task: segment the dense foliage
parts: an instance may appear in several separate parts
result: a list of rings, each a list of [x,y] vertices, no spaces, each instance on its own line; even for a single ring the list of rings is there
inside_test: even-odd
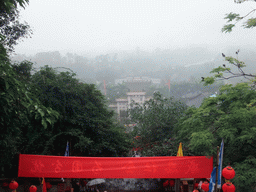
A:
[[[67,141],[71,142],[71,149],[70,153],[73,155],[100,156],[112,156],[125,155],[130,146],[129,140],[123,129],[120,125],[114,123],[113,113],[108,110],[103,95],[95,87],[95,85],[82,83],[74,77],[75,73],[65,72],[59,73],[52,68],[46,66],[31,76],[32,63],[25,61],[21,63],[12,65],[1,63],[1,123],[1,131],[2,153],[6,156],[2,160],[1,165],[9,164],[14,155],[19,153],[63,155]]]
[[[177,130],[179,140],[183,142],[185,145],[189,145],[190,149],[196,155],[209,155],[216,154],[216,146],[220,145],[222,137],[224,139],[225,145],[223,163],[225,167],[229,163],[233,166],[237,173],[234,182],[235,185],[239,191],[252,191],[252,187],[256,185],[255,181],[251,177],[256,175],[255,163],[256,159],[256,155],[255,151],[256,147],[255,143],[256,141],[256,126],[255,128],[256,121],[255,117],[256,113],[256,101],[255,99],[256,93],[248,83],[240,83],[235,86],[229,85],[225,85],[220,89],[220,93],[215,97],[207,98],[198,109],[194,108],[190,108],[186,113],[186,116],[181,119]],[[249,171],[244,171],[245,167],[250,168]],[[245,179],[247,184],[244,183]]]
[[[8,51],[14,51],[14,45],[17,45],[18,41],[23,38],[28,37],[32,34],[32,32],[29,25],[25,22],[26,23],[21,23],[19,20],[19,10],[17,9],[17,5],[19,5],[25,7],[25,4],[28,3],[28,0],[24,1],[20,0],[19,1],[13,0],[5,0],[0,2],[0,29],[1,39],[1,43],[7,50]]]
[[[40,126],[46,130],[47,126],[42,127],[41,122],[44,123],[48,118],[50,123],[54,123],[54,122],[58,117],[58,113],[50,108],[47,108],[41,104],[41,103],[34,95],[29,92],[28,88],[25,83],[22,82],[17,79],[17,75],[13,69],[8,62],[1,60],[0,63],[0,87],[1,92],[0,99],[0,117],[1,115],[0,124],[0,129],[1,133],[0,140],[1,143],[0,152],[5,158],[1,158],[0,165],[5,167],[5,171],[12,167],[12,160],[16,154],[20,153],[21,149],[24,148],[24,143],[26,143],[26,130],[33,126]],[[32,121],[37,117],[38,124]]]
[[[9,59],[7,52],[8,48],[14,44],[11,42],[6,44],[5,37],[9,33],[5,33],[1,35],[0,51],[0,88],[1,92],[0,97],[0,133],[1,131],[0,140],[0,153],[2,154],[2,158],[0,160],[1,171],[5,172],[5,175],[12,174],[13,167],[17,167],[17,162],[14,161],[17,160],[17,154],[21,151],[26,140],[24,137],[27,133],[22,129],[28,126],[36,125],[31,121],[37,117],[40,126],[42,126],[41,122],[45,122],[47,118],[52,120],[49,122],[53,123],[58,117],[58,113],[50,108],[47,108],[40,103],[40,102],[29,90],[28,84],[20,80],[20,78],[16,72],[11,65]],[[24,5],[25,1],[5,1],[0,4],[1,6],[1,10],[7,14],[12,13],[17,3]],[[2,28],[6,24],[1,23],[1,30]],[[22,32],[19,36],[18,34],[19,38],[23,36]],[[4,17],[1,17],[2,21],[4,21]],[[28,69],[31,66],[27,65]],[[6,25],[10,24],[8,21]]]
[[[180,133],[180,138],[184,137],[188,139],[192,150],[197,152],[199,154],[210,154],[214,153],[214,147],[220,143],[221,138],[224,138],[225,143],[224,152],[224,165],[231,164],[237,172],[234,181],[237,191],[255,191],[256,185],[255,179],[256,173],[256,155],[255,151],[256,147],[255,143],[256,129],[255,122],[256,108],[256,102],[255,98],[256,94],[255,88],[256,82],[255,80],[256,76],[255,74],[245,72],[244,67],[246,66],[244,62],[239,60],[238,57],[240,51],[239,49],[235,52],[236,58],[222,54],[226,62],[226,63],[210,71],[215,75],[211,77],[202,78],[206,85],[211,84],[218,80],[222,80],[243,77],[248,83],[239,83],[234,86],[230,85],[226,85],[221,88],[220,93],[217,97],[207,99],[199,109],[190,109],[187,113],[187,117],[180,121],[182,130]],[[254,9],[246,15],[242,17],[238,14],[234,13],[229,13],[224,19],[228,19],[228,23],[233,22],[235,23],[225,25],[222,29],[223,32],[231,32],[236,23],[252,14],[256,9]],[[242,25],[246,28],[252,28],[256,26],[256,18],[250,18]],[[241,4],[244,0],[234,1]]]
[[[0,166],[5,167],[5,174],[12,166],[17,167],[17,162],[13,162],[19,153],[58,155],[63,155],[67,140],[71,143],[70,155],[78,155],[94,156],[116,156],[125,155],[130,147],[129,139],[123,128],[114,122],[113,113],[108,110],[103,95],[95,87],[95,85],[82,83],[74,77],[76,74],[69,72],[58,72],[51,67],[45,66],[32,75],[32,63],[26,61],[11,65],[6,54],[6,61],[1,60],[1,72],[0,76],[1,92],[0,100],[1,108],[1,152],[5,158],[1,158]]]
[[[175,141],[174,130],[179,120],[184,114],[187,107],[185,104],[175,100],[172,98],[163,98],[158,92],[153,94],[153,98],[141,105],[135,103],[131,106],[131,110],[129,111],[130,117],[132,122],[136,124],[132,133],[135,138],[134,142],[135,148],[140,148],[143,156],[159,156],[174,155],[177,153],[178,143],[176,143],[180,141]]]
[[[49,130],[51,133],[51,138],[46,142],[48,147],[44,149],[44,153],[49,154],[54,154],[63,153],[63,147],[68,139],[72,143],[71,154],[77,155],[112,156],[125,155],[123,154],[127,149],[126,137],[123,129],[119,125],[114,123],[113,112],[109,111],[106,105],[106,101],[100,91],[96,89],[94,84],[88,84],[80,82],[75,78],[75,74],[71,72],[61,72],[59,73],[51,67],[46,66],[32,76],[32,90],[43,104],[56,110],[60,115],[58,122]]]
[[[12,10],[10,9],[17,8],[18,5],[24,8],[25,8],[25,5],[29,3],[29,0],[2,0],[0,3],[1,12],[2,11],[10,12]]]

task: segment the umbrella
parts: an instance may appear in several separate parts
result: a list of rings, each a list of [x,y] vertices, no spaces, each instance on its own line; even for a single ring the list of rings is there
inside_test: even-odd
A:
[[[105,183],[105,179],[94,179],[90,181],[89,181],[86,186],[90,186],[97,185],[104,183]]]

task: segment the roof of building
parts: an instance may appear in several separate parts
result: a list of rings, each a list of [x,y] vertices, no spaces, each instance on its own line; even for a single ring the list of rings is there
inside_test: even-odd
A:
[[[146,92],[127,92],[129,93],[125,93],[128,95],[146,95]]]
[[[118,102],[128,102],[128,99],[125,99],[119,98],[115,100]]]

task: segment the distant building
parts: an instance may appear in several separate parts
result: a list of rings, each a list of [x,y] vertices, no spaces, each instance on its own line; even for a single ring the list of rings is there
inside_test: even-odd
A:
[[[121,83],[125,83],[130,92],[125,93],[127,94],[127,98],[120,98],[116,99],[116,102],[109,105],[109,109],[110,108],[115,111],[118,115],[119,120],[121,120],[125,118],[128,118],[128,110],[130,106],[133,101],[141,105],[146,101],[147,101],[152,97],[146,97],[145,87],[149,86],[151,85],[153,81],[160,84],[161,79],[152,79],[148,77],[128,77],[124,79],[119,79],[115,80],[115,84]]]
[[[119,118],[122,117],[128,116],[127,115],[128,103],[128,99],[116,99],[117,113]]]
[[[146,92],[128,92],[127,94],[128,106],[130,106],[130,105],[134,100],[134,102],[139,104],[142,105],[146,100]]]
[[[120,79],[117,79],[115,80],[115,84],[120,84],[130,82],[141,82],[145,83],[146,82],[150,82],[152,84],[159,84],[160,86],[161,81],[162,80],[157,78],[153,78],[142,76],[144,77],[128,77]]]
[[[114,104],[109,105],[109,109],[110,108],[115,111],[118,115],[119,119],[123,118],[123,117],[127,116],[127,112],[130,107],[130,106],[133,101],[138,104],[143,105],[144,102],[149,100],[152,97],[146,97],[146,92],[128,92],[127,94],[127,98],[122,98],[116,99],[116,103]]]

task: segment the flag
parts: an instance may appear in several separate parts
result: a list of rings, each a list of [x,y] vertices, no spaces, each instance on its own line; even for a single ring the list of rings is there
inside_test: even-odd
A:
[[[69,142],[67,140],[66,150],[64,156],[69,156]],[[61,178],[62,182],[64,182],[64,178]]]
[[[222,138],[221,146],[219,154],[219,159],[218,163],[219,161],[218,170],[218,177],[217,188],[220,189],[221,189],[221,183],[222,169],[223,158],[224,146],[224,141]]]
[[[180,142],[177,154],[177,156],[183,156],[182,146],[182,142],[181,144]]]
[[[45,180],[44,177],[42,181],[43,187],[43,188],[42,192],[47,192],[46,183],[45,184]]]
[[[217,182],[217,188],[220,189],[221,189],[221,182],[222,168],[223,156],[224,146],[224,142],[222,138],[221,146],[218,156],[219,160],[218,158],[218,180],[216,183],[216,167],[214,167],[213,172],[212,170],[211,176],[209,188],[209,192],[213,192],[214,190],[215,185]]]
[[[64,156],[69,156],[69,142],[67,140],[67,144],[65,154]]]
[[[216,181],[216,167],[214,167],[212,172],[211,175],[209,187],[209,192],[213,192],[215,187]]]

